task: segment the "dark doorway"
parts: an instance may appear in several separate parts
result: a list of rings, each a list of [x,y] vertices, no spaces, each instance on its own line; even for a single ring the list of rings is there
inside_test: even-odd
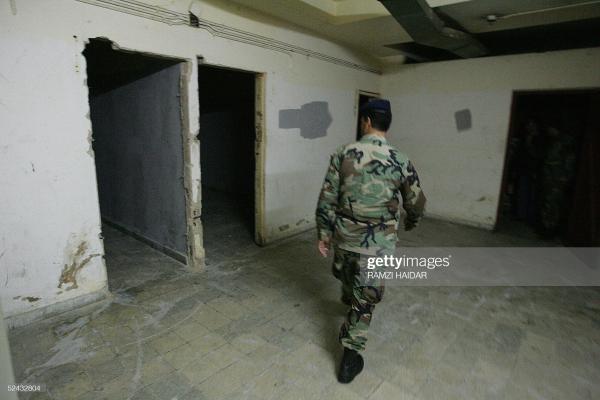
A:
[[[357,142],[360,139],[362,135],[360,129],[360,109],[361,107],[372,99],[380,97],[377,94],[360,91],[359,92],[358,100],[357,115],[357,119],[356,138]]]
[[[132,271],[125,267],[151,269],[149,259],[139,251],[149,245],[181,262],[186,262],[187,238],[185,196],[183,181],[183,141],[181,121],[180,87],[181,69],[180,61],[131,52],[115,50],[110,41],[91,39],[84,52],[87,63],[87,80],[89,88],[89,101],[100,210],[102,218],[109,284],[114,288],[116,275],[126,280]],[[143,260],[132,264],[132,259]]]
[[[200,127],[199,139],[201,144],[202,218],[204,233],[204,243],[209,260],[219,254],[229,254],[233,246],[237,248],[254,243],[255,232],[255,137],[255,86],[256,74],[234,70],[201,65],[199,71]]]
[[[572,246],[598,246],[600,242],[600,166],[597,155],[600,150],[600,127],[598,115],[600,103],[600,90],[575,90],[571,91],[550,91],[514,92],[513,104],[498,217],[497,230],[534,234]]]

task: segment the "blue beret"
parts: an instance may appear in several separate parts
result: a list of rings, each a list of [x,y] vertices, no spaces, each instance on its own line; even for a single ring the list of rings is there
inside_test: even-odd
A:
[[[362,113],[368,110],[374,110],[382,112],[390,113],[391,115],[391,108],[390,103],[388,100],[382,99],[373,99],[362,105],[360,109],[360,113]]]

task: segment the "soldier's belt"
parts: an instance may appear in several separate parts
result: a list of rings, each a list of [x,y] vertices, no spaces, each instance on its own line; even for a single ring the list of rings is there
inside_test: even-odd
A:
[[[394,225],[398,221],[395,219],[388,220],[384,221],[379,220],[381,219],[370,221],[363,221],[353,217],[342,214],[336,214],[336,217],[343,219],[348,220],[354,223],[366,225],[379,225],[383,224],[388,225]]]

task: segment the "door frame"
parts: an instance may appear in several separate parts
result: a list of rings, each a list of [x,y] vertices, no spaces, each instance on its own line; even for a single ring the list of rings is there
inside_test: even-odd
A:
[[[192,159],[196,145],[199,151],[199,143],[196,135],[191,132],[191,125],[190,98],[189,90],[193,87],[197,89],[197,85],[191,85],[191,80],[195,64],[188,59],[181,63],[180,86],[180,98],[183,144],[184,173],[183,180],[186,204],[187,240],[187,266],[193,271],[200,271],[204,269],[205,263],[205,254],[203,245],[202,228],[200,220],[201,211],[200,202],[195,200],[195,197],[200,199],[201,189],[200,181],[194,189],[194,167],[196,164]],[[194,196],[195,192],[199,196]]]
[[[116,52],[135,54],[147,57],[168,59],[176,62],[180,69],[179,83],[181,126],[180,132],[182,136],[183,170],[183,184],[181,189],[184,193],[186,216],[185,224],[186,238],[186,252],[183,254],[143,236],[129,229],[102,217],[100,208],[99,189],[98,185],[96,155],[92,153],[96,193],[98,212],[100,222],[99,227],[100,234],[103,235],[102,223],[106,223],[119,230],[152,247],[192,269],[198,268],[202,265],[203,259],[202,246],[195,246],[189,233],[194,232],[192,216],[195,208],[190,195],[191,181],[191,167],[188,162],[193,138],[190,133],[188,100],[189,76],[192,66],[191,60],[177,56],[155,53],[135,48],[123,47],[116,41],[102,36],[90,36],[84,41],[83,54],[92,40],[101,39],[108,41]],[[88,115],[92,114],[89,90],[86,96],[86,102],[88,109]],[[93,137],[94,127],[89,117],[89,138]],[[85,73],[88,79],[88,70],[86,66]],[[89,61],[83,56],[87,65]],[[86,88],[90,84],[86,82]]]
[[[367,91],[368,90],[357,89],[355,93],[355,114],[358,119],[359,109],[359,105],[360,97],[361,95],[371,97],[377,98],[381,96],[381,94],[377,92]]]
[[[255,134],[254,141],[254,162],[255,166],[254,179],[254,240],[256,244],[262,246],[266,244],[265,205],[265,164],[266,142],[266,131],[265,116],[266,104],[265,100],[266,86],[266,73],[236,68],[215,64],[206,63],[203,58],[198,58],[198,73],[200,73],[200,67],[204,66],[219,69],[235,71],[250,74],[254,76],[254,130]],[[202,133],[201,120],[198,136],[199,143],[201,141]],[[200,101],[198,101],[198,108],[200,105]],[[202,183],[200,181],[200,191]]]
[[[510,139],[515,135],[516,125],[515,116],[517,108],[518,98],[528,95],[544,94],[547,95],[573,94],[588,93],[600,93],[600,88],[596,87],[591,87],[589,88],[566,88],[562,89],[558,88],[546,89],[535,89],[513,90],[511,97],[511,104],[509,118],[509,128],[507,133],[506,142],[504,150],[504,156],[501,181],[498,193],[498,202],[495,221],[492,230],[497,231],[499,227],[504,190],[506,184],[508,168],[508,151],[510,143]]]
[[[359,120],[360,116],[359,114],[360,110],[360,99],[361,95],[363,96],[367,96],[373,98],[377,98],[381,96],[380,93],[364,90],[358,89],[355,93],[355,99],[354,110],[356,121],[356,127],[360,127],[359,123],[361,122]],[[355,132],[355,136],[358,136],[358,132]],[[357,139],[357,137],[354,138]]]
[[[265,158],[266,146],[265,103],[266,73],[255,73],[255,144],[254,148],[255,156],[255,189],[254,214],[255,218],[254,229],[254,236],[256,244],[262,246],[266,244],[265,209]]]

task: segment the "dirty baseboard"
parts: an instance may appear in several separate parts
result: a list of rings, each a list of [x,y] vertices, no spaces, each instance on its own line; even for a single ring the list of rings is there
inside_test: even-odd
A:
[[[103,216],[101,222],[119,231],[131,236],[137,240],[142,242],[185,265],[187,265],[187,257],[186,255],[159,243],[138,233],[133,230],[122,225],[108,218]]]
[[[426,213],[425,218],[447,222],[477,228],[488,230],[493,230],[494,228],[495,222],[490,222],[476,221],[463,218],[450,216],[439,214]]]
[[[271,244],[274,242],[289,238],[302,233],[316,228],[316,224],[311,221],[310,223],[293,226],[286,225],[284,229],[270,229],[269,234],[265,243],[266,244]],[[315,235],[315,241],[316,239],[316,233]]]
[[[49,322],[54,319],[60,319],[73,312],[77,313],[88,312],[92,311],[97,308],[101,307],[107,302],[113,300],[107,286],[95,292],[86,294],[70,299],[52,304],[22,313],[5,317],[6,326],[10,329],[16,329],[34,323],[45,321]]]

